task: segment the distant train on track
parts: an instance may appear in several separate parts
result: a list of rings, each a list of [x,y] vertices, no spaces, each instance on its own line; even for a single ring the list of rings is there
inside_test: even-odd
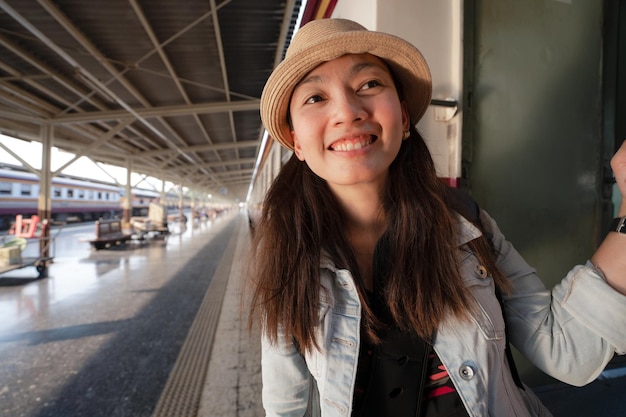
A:
[[[122,215],[122,203],[126,188],[117,185],[69,176],[62,175],[52,178],[51,201],[51,216],[53,221],[76,222],[111,218]],[[37,213],[40,182],[36,175],[20,167],[6,166],[0,166],[0,230],[7,230],[18,214],[28,217]],[[136,188],[132,189],[132,216],[146,216],[150,202],[159,201],[161,196],[159,192],[147,189]],[[177,208],[179,196],[168,195],[166,203],[170,209]],[[185,197],[183,205],[188,207],[189,201]]]

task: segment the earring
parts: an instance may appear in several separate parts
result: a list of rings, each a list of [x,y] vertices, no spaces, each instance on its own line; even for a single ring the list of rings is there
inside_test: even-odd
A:
[[[401,139],[405,140],[409,138],[410,136],[410,131],[406,130],[408,131],[403,131],[403,138]]]

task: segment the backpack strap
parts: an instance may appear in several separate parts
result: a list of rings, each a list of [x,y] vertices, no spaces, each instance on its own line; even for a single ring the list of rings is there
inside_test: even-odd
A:
[[[477,227],[488,239],[490,244],[493,246],[492,235],[485,230],[480,219],[480,208],[477,202],[470,196],[461,190],[447,186],[446,196],[449,207],[465,218]],[[502,292],[498,285],[495,285],[495,295],[501,307],[503,316],[505,323],[505,352],[512,376],[516,384],[520,389],[525,390],[525,386],[522,382],[515,364],[511,349],[509,342],[509,327],[506,322],[506,317],[504,313],[504,302],[502,296]],[[498,256],[496,254],[494,248],[494,256]]]

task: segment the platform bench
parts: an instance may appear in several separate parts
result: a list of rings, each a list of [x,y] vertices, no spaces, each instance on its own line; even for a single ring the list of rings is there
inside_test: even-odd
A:
[[[119,245],[131,239],[131,234],[122,232],[122,222],[118,219],[101,219],[95,222],[96,228],[96,238],[88,242],[97,250],[104,249]]]

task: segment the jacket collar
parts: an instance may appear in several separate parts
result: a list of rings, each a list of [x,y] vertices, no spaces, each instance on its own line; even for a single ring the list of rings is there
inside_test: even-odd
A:
[[[457,238],[457,245],[461,246],[483,235],[479,228],[472,223],[460,214],[456,214],[457,222],[457,229],[459,232]]]
[[[458,233],[457,238],[457,244],[459,247],[481,236],[483,232],[472,223],[460,214],[456,214],[457,226]],[[321,257],[321,267],[336,272],[337,268],[335,264],[330,257],[330,255],[324,250],[322,250]]]

